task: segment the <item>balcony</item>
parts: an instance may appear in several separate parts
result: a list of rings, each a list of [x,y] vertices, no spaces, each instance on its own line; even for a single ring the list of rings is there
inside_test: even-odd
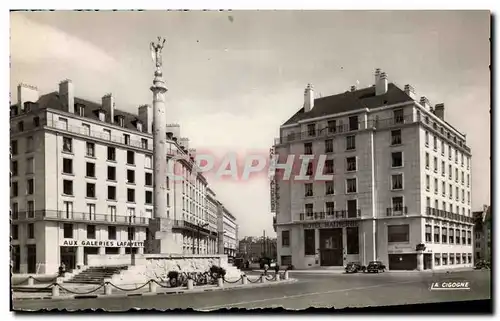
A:
[[[395,207],[391,207],[386,209],[386,216],[389,217],[399,216],[406,215],[408,214],[408,210],[407,206],[399,206]]]
[[[196,232],[200,231],[201,234],[209,235],[211,234],[210,230],[206,228],[190,222],[183,220],[174,220],[173,223],[173,229],[188,230],[186,231]]]
[[[58,221],[78,222],[92,224],[103,223],[113,225],[127,225],[132,224],[135,226],[141,225],[146,226],[149,224],[149,217],[134,217],[119,215],[87,213],[85,212],[71,212],[52,210],[36,210],[38,211],[31,212],[25,211],[12,214],[12,220],[15,221],[37,220]]]
[[[433,208],[427,206],[426,211],[426,215],[442,218],[448,219],[459,222],[468,223],[473,223],[473,219],[474,218],[463,215]]]
[[[358,209],[354,211],[340,210],[335,210],[324,212],[302,213],[299,214],[299,220],[302,221],[328,220],[339,219],[344,219],[361,218],[361,210]]]

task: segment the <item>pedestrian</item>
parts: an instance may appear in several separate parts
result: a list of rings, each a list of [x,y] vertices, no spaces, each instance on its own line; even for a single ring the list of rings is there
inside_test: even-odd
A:
[[[66,267],[64,263],[65,262],[62,262],[59,268],[59,275],[60,277],[64,277],[64,275],[66,271]]]

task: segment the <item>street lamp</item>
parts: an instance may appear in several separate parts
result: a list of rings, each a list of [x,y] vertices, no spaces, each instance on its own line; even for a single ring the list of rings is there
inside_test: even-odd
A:
[[[130,216],[129,223],[129,233],[128,233],[130,253],[131,257],[131,265],[134,266],[135,264],[135,256],[133,252],[132,242],[134,234],[135,233],[130,233],[136,231],[132,231],[132,221],[136,222],[135,221],[136,216],[131,214]]]
[[[197,254],[199,254],[200,250],[200,232],[201,228],[204,228],[209,225],[209,223],[205,223],[201,225],[199,224],[197,224],[197,244],[198,242],[197,249]]]

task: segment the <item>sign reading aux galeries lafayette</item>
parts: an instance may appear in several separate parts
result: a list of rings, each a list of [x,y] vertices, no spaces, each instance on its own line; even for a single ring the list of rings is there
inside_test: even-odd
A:
[[[130,244],[130,241],[106,241],[86,240],[64,240],[61,245],[64,246],[76,246],[99,247],[131,247],[129,246],[136,247],[144,247],[144,242],[142,241],[132,241],[132,244]]]
[[[355,227],[359,225],[359,221],[350,220],[348,221],[332,221],[324,222],[312,223],[308,223],[303,225],[304,229],[313,229],[332,228],[353,227]]]

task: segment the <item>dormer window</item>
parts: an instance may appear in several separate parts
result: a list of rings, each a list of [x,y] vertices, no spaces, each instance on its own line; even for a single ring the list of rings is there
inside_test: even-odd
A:
[[[120,127],[124,127],[125,121],[125,117],[122,115],[117,115],[116,118],[117,123]]]
[[[138,131],[142,132],[143,128],[142,123],[141,122],[137,122],[136,126]]]
[[[85,116],[85,105],[81,104],[75,104],[75,113],[80,116],[83,117]]]
[[[99,120],[104,122],[105,120],[105,114],[103,110],[100,110],[98,113]]]
[[[31,107],[32,103],[30,102],[25,102],[24,105],[24,109],[25,113],[27,113],[31,112],[32,107],[31,109]]]

